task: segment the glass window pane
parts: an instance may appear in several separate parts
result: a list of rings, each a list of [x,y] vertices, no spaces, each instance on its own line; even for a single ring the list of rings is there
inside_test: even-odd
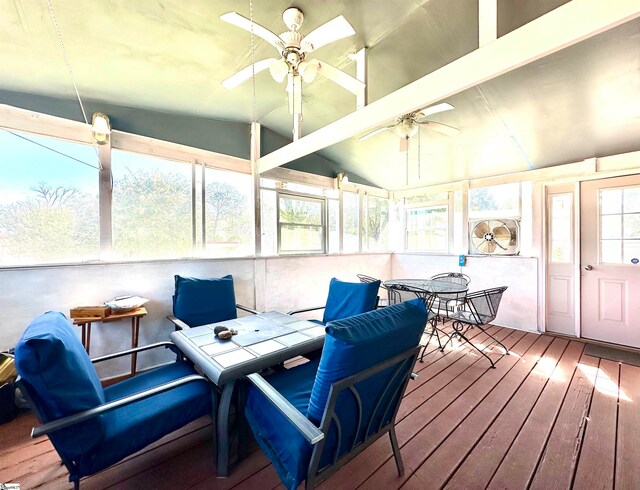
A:
[[[359,201],[357,193],[343,192],[343,252],[347,253],[358,252],[359,250]]]
[[[276,203],[277,195],[275,191],[267,190],[262,190],[261,193],[261,254],[265,256],[272,255],[277,255],[277,208]]]
[[[622,255],[622,240],[601,240],[601,263],[617,264],[621,263]]]
[[[253,255],[254,251],[253,240],[253,220],[252,179],[250,175],[205,168],[205,205],[206,227],[206,251],[208,255],[220,257],[225,256],[242,256]]]
[[[280,253],[325,252],[324,204],[324,199],[307,198],[280,194],[279,201]]]
[[[601,214],[607,214],[622,213],[622,189],[608,189],[606,190],[600,190],[600,210]]]
[[[183,257],[191,255],[192,243],[191,198],[191,165],[113,149],[112,156],[113,188],[113,248],[115,257],[131,259]]]
[[[640,212],[640,187],[632,187],[628,188],[625,188],[623,193],[624,209],[624,213],[636,213]]]
[[[306,252],[324,252],[322,240],[322,227],[318,226],[307,225],[303,226],[290,224],[281,224],[281,246],[280,251],[288,253],[297,252],[303,253]]]
[[[631,260],[635,258],[640,260],[640,240],[624,240],[624,253],[623,262],[626,264],[632,264]]]
[[[34,264],[60,262],[77,262],[98,259],[100,250],[99,232],[98,193],[99,172],[96,151],[92,146],[41,136],[16,132],[0,131],[0,265]]]
[[[414,196],[405,198],[405,204],[408,205],[423,204],[432,203],[436,201],[447,201],[449,197],[448,191],[444,191],[444,192]]]
[[[505,184],[487,187],[469,189],[469,218],[494,218],[499,216],[506,217],[520,217],[520,183],[515,183]]]
[[[622,215],[608,215],[601,217],[601,239],[618,239],[622,238]]]
[[[624,238],[640,238],[640,214],[628,214],[623,216],[624,223],[623,227],[624,229]]]
[[[551,196],[551,217],[550,240],[551,255],[550,261],[554,263],[570,263],[572,260],[572,252],[571,248],[572,238],[572,206],[573,198],[572,194],[559,194]]]
[[[279,219],[281,223],[294,223],[320,225],[322,224],[322,206],[321,202],[281,196],[279,204]]]

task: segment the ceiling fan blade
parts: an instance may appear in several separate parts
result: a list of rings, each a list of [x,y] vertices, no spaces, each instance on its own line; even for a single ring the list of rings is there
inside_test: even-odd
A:
[[[420,110],[419,112],[422,114],[420,117],[426,117],[438,113],[455,109],[453,106],[447,103],[441,103]]]
[[[284,42],[275,34],[264,27],[258,24],[235,12],[229,12],[220,16],[220,19],[226,22],[253,33],[268,42],[273,46],[280,51],[285,47]]]
[[[338,69],[333,66],[326,63],[318,61],[318,72],[330,80],[344,88],[352,93],[357,95],[360,91],[364,89],[365,85],[364,83]]]
[[[400,138],[399,152],[407,152],[409,148],[409,138]]]
[[[325,45],[335,41],[355,34],[355,31],[348,21],[341,15],[318,27],[303,38],[302,43],[301,50],[307,53],[316,50]]]
[[[222,86],[228,89],[232,89],[239,85],[239,84],[252,77],[254,71],[256,74],[268,69],[272,63],[278,61],[276,58],[269,58],[257,62],[244,68],[222,82]]]
[[[302,111],[302,89],[301,91],[302,81],[300,75],[288,74],[288,81],[286,90],[288,94],[289,110],[289,114],[300,114]]]
[[[445,124],[432,121],[426,121],[424,122],[419,122],[418,124],[424,127],[427,127],[434,130],[439,132],[448,136],[456,136],[460,131],[459,129]]]
[[[358,137],[359,141],[364,141],[380,133],[390,129],[394,128],[394,125],[390,125],[392,126],[383,127],[375,130],[359,138]]]

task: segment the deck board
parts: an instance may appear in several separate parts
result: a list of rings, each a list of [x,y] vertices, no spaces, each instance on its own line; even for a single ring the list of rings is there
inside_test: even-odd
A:
[[[596,488],[600,489],[613,488],[615,460],[619,367],[619,363],[602,358],[596,376],[595,385],[584,437],[574,481],[574,487],[579,488]]]
[[[637,405],[640,398],[640,367],[624,364],[620,365],[620,388],[616,455],[615,488],[640,488],[640,472],[637,465],[640,458],[640,412]]]
[[[494,327],[487,331],[505,344],[514,355],[505,356],[487,336],[478,330],[470,332],[475,344],[486,344],[497,369],[468,345],[449,346],[441,353],[434,339],[423,362],[415,365],[419,378],[410,383],[399,410],[396,429],[405,467],[404,476],[398,476],[387,437],[381,438],[320,485],[321,489],[372,489],[489,488],[494,489],[613,488],[640,488],[640,409],[640,368],[584,355],[582,342]],[[81,480],[81,488],[91,490],[111,488],[132,489],[140,488],[214,490],[284,489],[274,469],[255,444],[247,459],[232,465],[229,478],[218,480],[212,455],[210,418],[204,417],[98,474]],[[11,423],[0,426],[0,483],[21,483],[22,488],[71,489],[67,473],[47,438],[30,439],[29,433],[36,420],[31,414],[23,414]],[[305,361],[297,358],[290,366]]]

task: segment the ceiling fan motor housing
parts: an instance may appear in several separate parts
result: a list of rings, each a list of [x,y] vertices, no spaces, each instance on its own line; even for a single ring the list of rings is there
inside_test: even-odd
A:
[[[301,10],[293,7],[286,9],[283,13],[282,18],[285,25],[292,31],[298,31],[304,20],[304,16]]]

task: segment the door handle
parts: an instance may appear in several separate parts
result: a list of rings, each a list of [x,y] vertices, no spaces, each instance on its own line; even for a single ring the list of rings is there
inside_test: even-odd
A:
[[[588,271],[589,271],[593,270],[593,266],[591,265],[587,265],[583,268]]]

